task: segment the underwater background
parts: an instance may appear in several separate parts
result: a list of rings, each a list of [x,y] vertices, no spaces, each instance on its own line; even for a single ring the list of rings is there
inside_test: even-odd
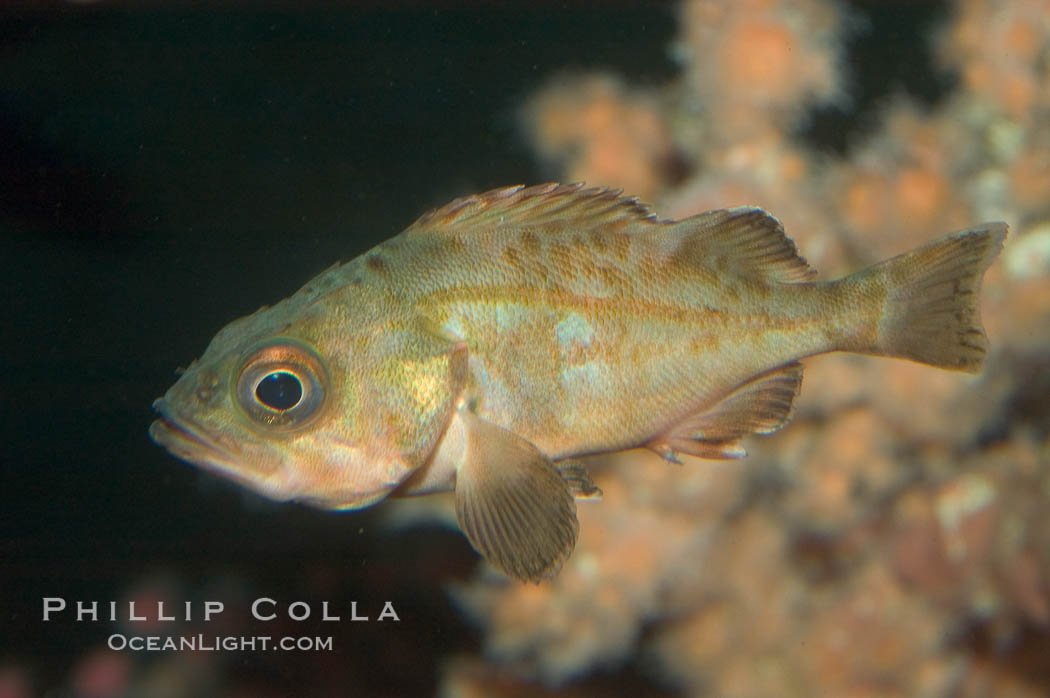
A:
[[[1050,11],[1050,2],[773,0],[650,2],[238,2],[9,2],[0,7],[0,233],[5,305],[0,383],[3,506],[0,517],[0,696],[776,696],[1050,696]],[[637,452],[591,463],[604,501],[580,504],[581,539],[560,576],[539,586],[511,583],[479,562],[439,497],[386,504],[342,515],[268,501],[177,461],[147,439],[151,403],[228,321],[287,296],[331,263],[354,257],[456,195],[547,179],[622,187],[670,218],[737,204],[759,204],[774,213],[825,280],[980,221],[1002,219],[1012,226],[1003,254],[986,275],[982,306],[992,350],[983,375],[971,377],[886,359],[837,355],[809,359],[794,423],[773,437],[751,439],[747,460],[673,465]],[[107,649],[111,635],[198,635],[332,637],[332,650],[157,652]],[[77,622],[71,610],[42,621],[44,597],[100,602],[102,620]],[[248,608],[260,596],[276,600],[277,619],[258,622]],[[208,599],[225,603],[224,614],[205,623],[199,613]],[[312,618],[296,622],[285,611],[296,600],[311,605]],[[147,612],[145,622],[126,619],[130,599]],[[157,600],[180,619],[156,620]],[[323,601],[344,620],[320,621]],[[400,620],[377,620],[389,600]],[[119,620],[106,619],[109,601],[118,602]],[[353,602],[368,622],[349,621]]]

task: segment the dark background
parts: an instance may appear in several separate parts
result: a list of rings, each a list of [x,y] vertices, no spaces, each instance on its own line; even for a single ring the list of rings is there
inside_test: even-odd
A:
[[[85,651],[102,645],[115,626],[109,623],[40,622],[41,596],[109,601],[160,588],[177,600],[269,596],[285,600],[393,600],[402,619],[398,626],[293,627],[294,631],[336,635],[337,652],[265,657],[248,653],[222,657],[224,672],[243,684],[303,695],[338,694],[352,676],[357,695],[425,695],[432,692],[442,660],[454,652],[476,651],[480,638],[447,597],[447,586],[472,574],[476,558],[460,534],[436,526],[394,531],[377,526],[375,511],[336,515],[263,500],[174,460],[146,438],[151,404],[224,323],[286,296],[336,260],[347,260],[404,227],[421,212],[463,193],[553,177],[537,168],[517,128],[517,107],[541,82],[564,69],[609,69],[640,85],[661,86],[676,74],[666,50],[676,31],[673,3],[401,3],[341,7],[237,4],[194,9],[184,5],[8,5],[0,11],[0,253],[5,303],[0,390],[3,504],[0,515],[0,663],[30,670],[38,688],[68,691],[68,677]],[[920,69],[928,61],[919,41],[942,6],[855,2],[856,23],[850,57],[853,103],[819,112],[799,134],[823,149],[842,150],[871,123],[880,100],[899,89],[935,102],[947,79]]]

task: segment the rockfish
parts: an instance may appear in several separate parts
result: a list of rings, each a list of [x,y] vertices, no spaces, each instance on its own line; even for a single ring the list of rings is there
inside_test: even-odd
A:
[[[742,437],[773,432],[787,423],[803,376],[799,359],[835,350],[898,357],[953,370],[978,372],[988,349],[976,306],[983,273],[1000,251],[1008,226],[991,222],[958,232],[839,280],[820,283],[774,216],[752,206],[710,211],[678,221],[658,220],[648,207],[613,190],[548,184],[529,188],[511,187],[462,198],[424,215],[404,231],[348,263],[329,268],[289,298],[225,326],[154,407],[159,415],[149,435],[175,456],[234,480],[268,497],[342,510],[361,508],[384,498],[454,490],[457,521],[476,551],[509,576],[533,582],[554,575],[573,550],[578,532],[575,500],[600,494],[575,457],[645,446],[678,463],[680,454],[716,459],[743,457]]]

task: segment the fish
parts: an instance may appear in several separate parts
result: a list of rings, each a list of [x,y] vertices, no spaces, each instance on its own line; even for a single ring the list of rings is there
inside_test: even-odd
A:
[[[956,371],[979,372],[989,348],[977,309],[981,281],[1008,234],[1005,222],[990,222],[957,232],[838,280],[820,282],[776,218],[760,208],[745,206],[709,211],[676,221],[659,219],[650,207],[614,189],[550,183],[503,188],[460,198],[421,216],[405,230],[349,262],[328,268],[290,297],[226,325],[154,406],[149,435],[173,455],[276,500],[294,500],[332,510],[355,510],[385,499],[452,491],[458,524],[477,553],[510,578],[533,583],[555,576],[571,554],[579,533],[576,501],[601,498],[580,457],[645,447],[678,464],[684,455],[714,460],[744,457],[747,436],[775,432],[790,421],[806,357],[837,351],[896,357]]]

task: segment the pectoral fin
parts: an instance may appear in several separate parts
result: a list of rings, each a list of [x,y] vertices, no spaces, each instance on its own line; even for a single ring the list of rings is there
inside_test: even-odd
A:
[[[690,416],[646,445],[669,461],[678,462],[677,453],[683,453],[707,459],[728,459],[744,457],[746,453],[739,440],[749,434],[765,434],[778,430],[790,420],[794,400],[801,386],[802,366],[794,362],[777,368],[745,383],[718,402],[702,411]]]
[[[483,420],[462,409],[457,416],[462,428],[462,461],[457,471],[455,494],[456,512],[459,525],[475,549],[491,563],[509,576],[525,581],[536,582],[555,575],[573,550],[578,532],[573,491],[554,464],[531,444],[513,433]]]

